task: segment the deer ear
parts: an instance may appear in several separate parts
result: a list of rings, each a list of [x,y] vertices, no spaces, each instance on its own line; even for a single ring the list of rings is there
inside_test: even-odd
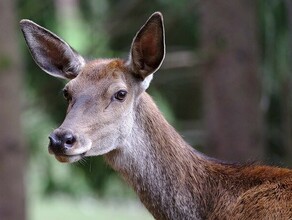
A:
[[[32,56],[35,61],[40,68],[49,74],[56,77],[70,79],[75,78],[79,72],[82,67],[85,63],[84,59],[76,52],[67,43],[51,32],[29,20],[21,20],[20,25],[25,39]]]
[[[165,42],[164,31],[163,18],[161,12],[157,12],[152,14],[145,24],[141,28],[138,32],[133,40],[130,53],[130,57],[128,62],[133,73],[143,80],[147,77],[149,79],[145,80],[150,82],[152,78],[151,74],[158,70],[161,65],[165,55]]]

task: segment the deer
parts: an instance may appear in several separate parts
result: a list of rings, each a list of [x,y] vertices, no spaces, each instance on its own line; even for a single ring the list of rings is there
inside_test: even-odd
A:
[[[292,169],[282,168],[258,164],[242,164],[227,162],[212,158],[198,151],[185,142],[175,129],[168,123],[146,90],[149,86],[155,72],[160,68],[165,56],[165,35],[163,17],[160,12],[155,12],[148,19],[135,36],[132,42],[128,59],[108,58],[102,58],[87,60],[77,52],[67,43],[55,34],[33,22],[25,19],[20,22],[21,29],[30,52],[37,65],[45,72],[55,77],[69,80],[63,90],[63,94],[68,103],[67,114],[62,124],[49,135],[49,142],[48,151],[59,161],[65,163],[73,163],[87,157],[102,155],[108,164],[134,189],[141,201],[155,219],[162,220],[243,219],[292,219]]]

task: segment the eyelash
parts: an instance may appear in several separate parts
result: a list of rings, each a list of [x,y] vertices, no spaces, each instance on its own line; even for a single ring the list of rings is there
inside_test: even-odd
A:
[[[72,98],[71,97],[67,89],[63,89],[63,95],[66,101],[71,101]]]

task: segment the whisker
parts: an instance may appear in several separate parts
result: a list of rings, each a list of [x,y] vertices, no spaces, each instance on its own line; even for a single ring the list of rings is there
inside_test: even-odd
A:
[[[86,166],[87,165],[87,161],[86,158],[83,158],[77,162],[83,166]]]
[[[92,168],[92,161],[90,156],[89,161],[89,171],[91,174]]]

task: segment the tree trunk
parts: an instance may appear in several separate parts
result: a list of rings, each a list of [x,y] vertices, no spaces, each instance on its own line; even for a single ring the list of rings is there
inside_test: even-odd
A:
[[[0,219],[11,220],[23,220],[26,218],[25,213],[25,201],[24,178],[25,159],[24,148],[21,131],[20,115],[21,111],[20,103],[21,87],[21,71],[22,71],[19,53],[17,34],[18,25],[15,17],[16,11],[14,5],[15,1],[11,0],[1,0],[0,3],[0,83],[0,98],[1,102],[0,113]]]
[[[205,124],[207,135],[207,139],[206,143],[211,154],[223,159],[241,161],[246,160],[261,159],[264,153],[262,139],[262,113],[260,109],[260,88],[258,68],[259,52],[257,38],[256,0],[235,0],[231,1],[221,0],[201,0],[201,41],[202,51],[206,60],[202,68],[204,100]]]

